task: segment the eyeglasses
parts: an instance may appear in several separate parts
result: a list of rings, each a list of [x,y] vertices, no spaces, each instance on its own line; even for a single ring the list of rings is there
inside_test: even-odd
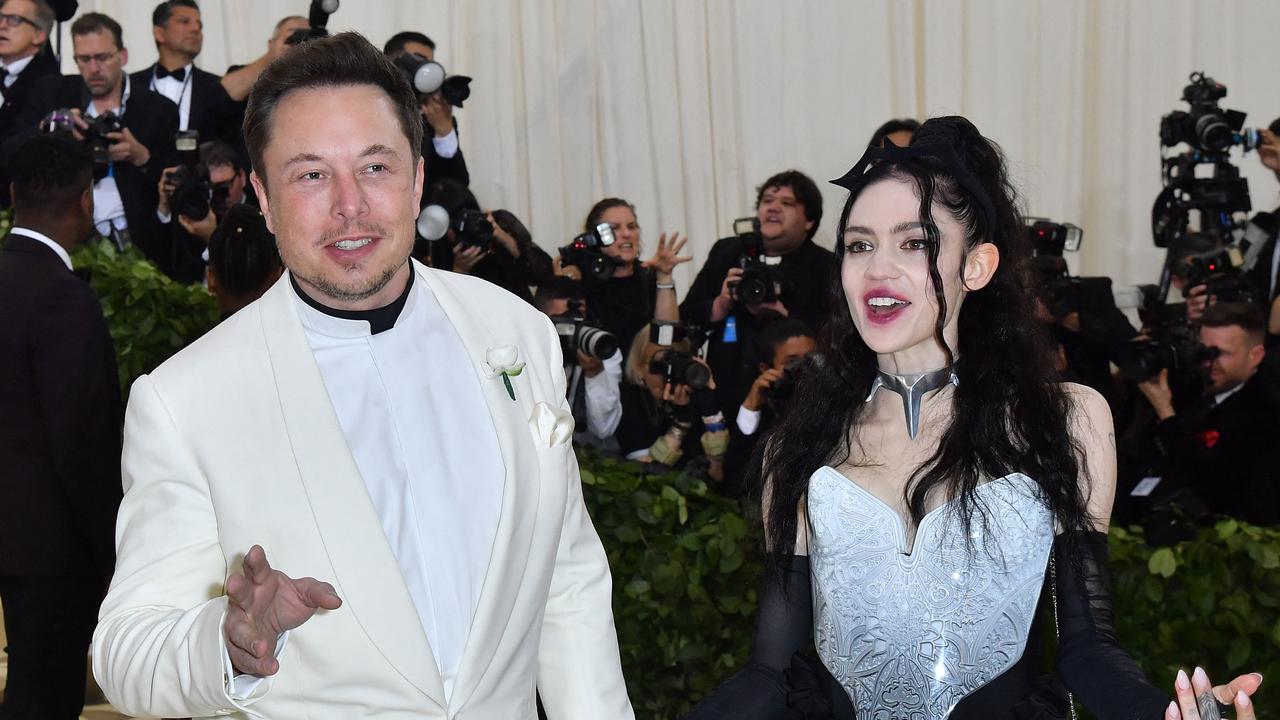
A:
[[[35,29],[40,30],[44,29],[38,23],[23,16],[15,14],[0,13],[0,23],[11,28],[15,28],[24,23],[31,25]]]
[[[85,66],[95,62],[101,65],[105,64],[113,60],[118,55],[118,51],[112,51],[112,52],[89,55],[78,55],[72,56],[78,65]]]

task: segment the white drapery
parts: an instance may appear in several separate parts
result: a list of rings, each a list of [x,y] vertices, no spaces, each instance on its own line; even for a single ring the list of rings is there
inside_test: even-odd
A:
[[[830,248],[845,192],[825,181],[840,175],[859,157],[872,130],[887,118],[962,113],[1004,148],[1028,212],[1084,226],[1084,249],[1072,263],[1082,274],[1111,276],[1123,283],[1155,281],[1162,254],[1151,245],[1148,213],[1160,185],[1157,132],[1161,115],[1177,107],[1188,73],[1201,69],[1231,88],[1223,106],[1249,111],[1249,127],[1264,126],[1280,113],[1274,29],[1280,26],[1280,3],[1265,0],[647,0],[344,0],[329,29],[357,29],[379,46],[395,31],[413,28],[438,42],[437,58],[449,71],[474,77],[472,97],[458,114],[474,191],[484,207],[511,209],[529,225],[537,242],[549,251],[579,232],[587,210],[599,197],[620,196],[635,203],[649,254],[662,231],[688,232],[694,262],[676,274],[683,292],[715,239],[729,233],[733,219],[752,213],[756,185],[776,171],[794,167],[812,176],[822,189],[826,207],[818,241]],[[307,12],[307,0],[205,0],[205,50],[196,63],[216,73],[259,56],[277,19]],[[80,11],[103,11],[122,23],[134,71],[154,61],[149,0],[84,0]],[[1272,209],[1277,182],[1252,153],[1241,161],[1258,209]],[[73,73],[68,30],[64,25],[64,68]]]

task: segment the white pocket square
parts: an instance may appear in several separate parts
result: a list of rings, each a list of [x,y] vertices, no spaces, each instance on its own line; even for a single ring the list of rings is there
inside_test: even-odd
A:
[[[543,401],[535,404],[529,422],[536,435],[542,442],[544,447],[552,447],[569,441],[572,437],[575,425],[572,415],[568,412]]]

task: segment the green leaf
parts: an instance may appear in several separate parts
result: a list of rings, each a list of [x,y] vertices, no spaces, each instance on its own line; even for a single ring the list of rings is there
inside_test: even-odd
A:
[[[596,478],[595,474],[588,470],[580,469],[579,473],[581,481],[585,485],[596,485]]]
[[[1239,529],[1239,523],[1232,519],[1228,519],[1219,522],[1216,527],[1218,538],[1223,540],[1235,534]]]
[[[633,543],[639,541],[640,537],[640,533],[633,527],[628,525],[625,525],[615,528],[614,533],[619,540],[625,543]]]
[[[1232,640],[1226,658],[1228,667],[1233,670],[1241,668],[1249,659],[1252,648],[1252,643],[1248,637],[1237,637]]]
[[[1148,562],[1148,568],[1150,573],[1159,575],[1166,578],[1172,577],[1177,568],[1177,561],[1171,549],[1167,548],[1158,548],[1151,556]]]

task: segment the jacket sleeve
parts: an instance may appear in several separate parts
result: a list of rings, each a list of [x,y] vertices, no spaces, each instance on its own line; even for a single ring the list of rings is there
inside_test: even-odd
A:
[[[142,716],[195,717],[243,711],[268,691],[272,679],[265,680],[246,701],[233,701],[227,692],[223,666],[225,647],[222,627],[227,605],[223,589],[228,568],[219,541],[209,485],[150,378],[145,375],[134,384],[127,411],[122,466],[124,493],[116,529],[117,565],[111,587],[101,609],[92,647],[94,675],[107,698],[123,713]]]
[[[710,316],[715,299],[719,296],[724,279],[729,269],[733,268],[733,262],[736,251],[732,245],[733,238],[719,240],[709,254],[707,260],[695,278],[680,307],[680,316],[685,322],[698,325],[705,328],[710,326]]]
[[[612,581],[606,553],[585,508],[579,471],[570,441],[558,447],[566,456],[564,463],[567,488],[562,528],[554,564],[538,653],[538,690],[549,718],[553,720],[634,720],[634,715],[625,686],[612,610]],[[551,324],[547,321],[548,366],[553,377],[553,392],[564,412],[569,412],[559,341]]]
[[[799,655],[811,646],[813,634],[812,590],[807,556],[792,556],[786,566],[785,579],[765,580],[762,587],[751,656],[747,664],[700,703],[684,720],[780,720],[785,717],[826,718],[854,718],[854,712],[846,694],[821,666],[814,666]]]
[[[1101,720],[1161,719],[1171,698],[1168,694],[1152,686],[1136,663],[1119,645],[1116,636],[1110,590],[1107,535],[1099,532],[1068,532],[1058,536],[1055,541],[1054,554],[1057,578],[1059,637],[1059,671],[1065,683],[1084,707]]]
[[[95,566],[99,570],[104,587],[113,570],[115,559],[113,541],[117,509],[121,500],[120,457],[120,394],[112,343],[96,297],[83,283],[71,293],[50,292],[34,318],[33,355],[34,388],[39,397],[44,428],[49,441],[58,483],[73,508],[78,526],[83,529]]]

